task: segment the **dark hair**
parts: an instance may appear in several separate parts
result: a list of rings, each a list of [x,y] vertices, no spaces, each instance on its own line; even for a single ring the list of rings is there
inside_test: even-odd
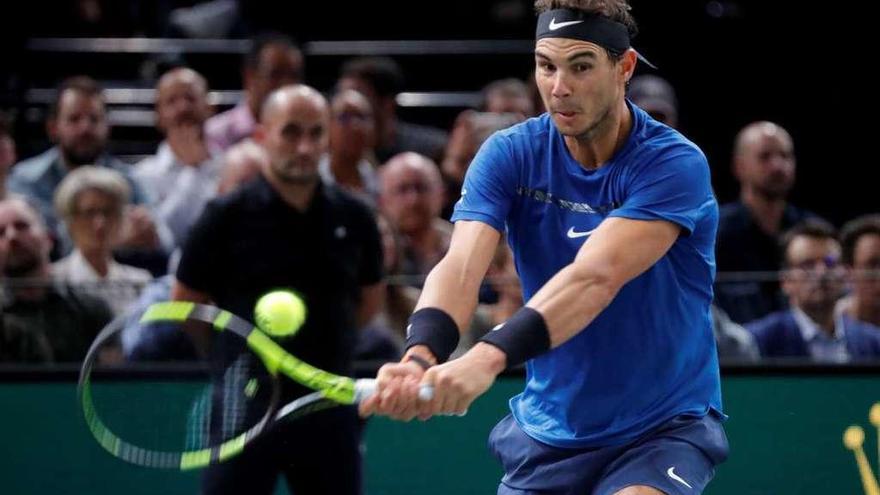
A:
[[[835,227],[826,221],[816,217],[810,217],[798,223],[781,235],[780,240],[780,245],[783,263],[787,266],[787,250],[796,237],[808,237],[814,239],[829,239],[837,241],[837,233]]]
[[[57,116],[59,112],[62,97],[68,91],[73,91],[87,97],[94,97],[103,98],[103,89],[96,80],[88,76],[81,75],[70,77],[65,79],[58,85],[53,103],[48,117],[53,118]]]
[[[630,11],[631,9],[628,0],[536,0],[534,6],[537,13],[540,14],[548,10],[563,9],[578,10],[589,15],[598,15],[620,23],[626,27],[631,40],[638,34],[638,26]],[[608,54],[614,58],[614,54]]]
[[[857,243],[862,236],[870,234],[880,235],[880,214],[872,214],[859,217],[848,222],[842,227],[840,235],[840,240],[842,248],[842,259],[845,264],[852,266],[854,262],[854,254]]]
[[[400,67],[393,59],[386,57],[365,57],[348,60],[342,67],[341,77],[351,77],[364,80],[374,89],[378,97],[394,97],[403,91],[405,83],[403,73]]]
[[[276,45],[289,49],[299,51],[299,48],[292,38],[282,33],[276,32],[265,32],[260,34],[252,39],[250,47],[248,51],[244,56],[243,64],[246,68],[254,70],[259,67],[261,55],[265,48],[269,46]]]

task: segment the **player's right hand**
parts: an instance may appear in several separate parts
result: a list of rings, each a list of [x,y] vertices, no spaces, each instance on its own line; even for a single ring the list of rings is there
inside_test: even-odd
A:
[[[376,378],[376,393],[359,404],[359,413],[363,418],[374,414],[387,416],[395,420],[409,421],[419,414],[418,386],[425,371],[420,365],[412,361],[396,363],[391,363],[381,366]]]

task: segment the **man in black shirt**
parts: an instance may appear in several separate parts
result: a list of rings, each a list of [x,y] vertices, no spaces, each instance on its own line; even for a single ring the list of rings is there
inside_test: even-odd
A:
[[[320,184],[318,160],[327,149],[328,106],[326,100],[310,86],[285,86],[270,95],[263,107],[254,139],[265,147],[270,159],[258,178],[231,194],[211,202],[193,229],[183,251],[171,297],[175,299],[213,303],[251,321],[256,300],[263,294],[277,288],[289,288],[303,296],[309,312],[306,321],[294,338],[280,342],[287,350],[308,363],[337,374],[350,374],[356,328],[370,319],[381,304],[381,246],[377,227],[367,207],[335,187]],[[283,472],[293,493],[322,494],[360,494],[360,471],[358,419],[354,408],[334,408],[282,424],[232,461],[207,469],[203,479],[206,493],[272,493],[279,472]],[[212,338],[211,355],[243,351],[219,333]],[[285,402],[307,391],[293,384],[285,389]]]
[[[795,181],[796,163],[792,138],[785,129],[775,123],[763,121],[750,124],[740,131],[735,141],[733,159],[734,173],[740,184],[740,200],[721,206],[716,246],[716,262],[719,275],[715,290],[716,302],[738,323],[747,323],[786,306],[779,288],[778,280],[770,272],[778,271],[781,266],[779,239],[780,233],[813,215],[790,204],[787,199]],[[764,278],[757,278],[759,274],[742,281],[725,280],[725,272],[764,272]]]

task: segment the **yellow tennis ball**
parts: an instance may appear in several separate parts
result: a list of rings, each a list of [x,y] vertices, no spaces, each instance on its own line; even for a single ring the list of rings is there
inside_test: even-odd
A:
[[[289,337],[296,333],[305,321],[307,314],[306,306],[301,298],[292,292],[286,291],[273,291],[262,296],[258,301],[255,308],[255,321],[261,330],[274,337]]]

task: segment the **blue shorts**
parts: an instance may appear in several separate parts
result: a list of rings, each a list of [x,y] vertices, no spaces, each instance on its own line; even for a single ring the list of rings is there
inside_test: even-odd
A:
[[[642,485],[653,487],[669,495],[692,495],[701,493],[714,475],[714,467],[726,459],[728,452],[728,442],[718,414],[711,412],[703,417],[684,415],[675,417],[637,440],[623,445],[582,449],[558,448],[540,442],[525,434],[510,414],[497,424],[489,436],[489,448],[501,462],[505,472],[498,490],[498,495],[525,495],[529,494],[556,495],[611,495],[629,486]]]

